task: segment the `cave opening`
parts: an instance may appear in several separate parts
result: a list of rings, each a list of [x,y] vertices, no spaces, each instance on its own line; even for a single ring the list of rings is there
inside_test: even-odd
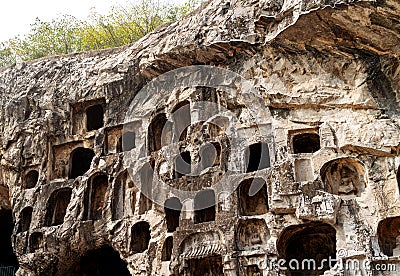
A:
[[[175,179],[181,178],[183,176],[190,175],[191,171],[191,156],[189,151],[186,151],[181,153],[175,158],[174,167],[174,175]]]
[[[73,151],[71,152],[70,161],[70,166],[69,179],[73,179],[79,176],[83,176],[90,168],[93,157],[94,158],[95,154],[93,150],[87,148],[79,147]]]
[[[114,188],[111,206],[112,210],[112,219],[113,221],[118,220],[123,218],[125,214],[125,201],[127,185],[128,177],[128,173],[129,172],[125,171],[118,175],[114,183]]]
[[[252,172],[270,167],[270,159],[269,148],[267,143],[260,142],[251,145],[247,148],[245,153],[247,169],[246,170],[247,173]]]
[[[108,178],[105,174],[101,174],[95,176],[92,181],[91,184],[90,217],[93,220],[99,220],[102,216],[102,212],[106,202],[106,195],[108,184]]]
[[[189,275],[192,276],[200,276],[209,275],[218,276],[222,276],[224,275],[222,257],[220,256],[212,256],[203,258],[195,259],[190,259],[188,262]]]
[[[324,274],[324,271],[329,270],[329,259],[334,260],[336,257],[336,230],[331,225],[324,223],[311,223],[307,224],[297,225],[287,227],[283,232],[278,239],[277,245],[280,258],[285,259],[287,263],[292,262],[292,266],[288,268],[289,275],[310,276],[315,276]],[[303,260],[313,260],[310,262]]]
[[[79,276],[83,275],[88,276],[107,276],[112,275],[127,276],[131,275],[127,267],[127,265],[120,257],[119,253],[115,251],[112,247],[108,246],[104,246],[104,247],[97,249],[89,251],[83,256],[81,258],[77,264],[66,274],[68,275]]]
[[[379,222],[377,231],[378,235],[378,240],[381,251],[387,256],[400,256],[400,216],[395,217],[387,218]]]
[[[135,142],[136,138],[136,136],[134,132],[130,131],[126,132],[119,138],[119,139],[116,146],[117,150],[117,152],[122,152],[129,151],[135,148],[136,146]]]
[[[215,143],[211,143],[207,144],[200,149],[200,155],[201,169],[203,170],[211,167],[220,165],[221,157],[221,153],[222,149],[220,143],[216,142]]]
[[[238,226],[236,239],[237,247],[240,251],[251,250],[256,250],[262,248],[267,242],[270,236],[270,232],[264,220],[262,219],[248,219],[244,220],[240,220]]]
[[[101,105],[95,105],[88,107],[86,110],[86,125],[87,131],[90,131],[100,129],[104,124],[104,113],[103,106]]]
[[[189,101],[186,100],[179,103],[173,108],[172,113],[172,118],[174,126],[174,142],[182,141],[186,140],[188,127],[190,126],[191,122],[190,105]]]
[[[0,251],[0,268],[5,267],[10,267],[10,270],[14,270],[13,268],[18,268],[18,261],[13,251],[11,239],[14,226],[14,224],[11,210],[1,209],[0,212]]]
[[[163,137],[165,137],[168,133],[167,129],[165,127],[167,123],[167,118],[165,113],[161,113],[156,116],[151,122],[148,128],[148,153],[151,154],[152,152],[160,150],[163,145],[164,140]]]
[[[295,154],[302,153],[313,153],[319,150],[320,148],[320,138],[318,134],[316,133],[302,133],[293,136],[293,151]]]
[[[18,228],[17,233],[24,232],[29,230],[32,218],[33,208],[29,206],[23,209],[20,214]]]
[[[213,190],[203,190],[205,191],[201,191],[195,196],[194,203],[194,223],[197,224],[205,222],[214,221],[215,219],[216,208],[215,207],[215,194]]]
[[[102,173],[92,176],[88,181],[89,184],[85,192],[84,199],[84,209],[83,220],[98,220],[102,218],[103,209],[104,209],[106,201],[107,190],[108,186],[108,179],[107,175]]]
[[[43,234],[40,232],[33,232],[29,238],[29,251],[30,253],[34,253],[34,252],[42,247],[43,243]]]
[[[131,251],[134,253],[140,253],[144,252],[148,248],[151,237],[150,230],[150,225],[146,222],[137,222],[132,228],[131,237]]]
[[[30,189],[35,187],[38,181],[39,177],[39,172],[36,170],[30,170],[25,176],[23,186],[26,189]]]
[[[72,188],[63,188],[53,192],[48,200],[44,226],[54,226],[59,225],[64,223],[64,219],[66,214],[68,205],[69,205],[72,193]]]
[[[330,161],[324,164],[321,169],[321,178],[325,185],[328,192],[336,195],[347,196],[360,196],[365,190],[366,185],[365,176],[365,169],[361,162],[355,159],[351,158],[338,158]]]
[[[162,261],[170,261],[171,259],[173,247],[173,237],[171,236],[169,237],[167,237],[163,245],[162,254]]]
[[[164,204],[165,218],[166,216],[167,231],[170,232],[174,232],[179,225],[180,216],[182,205],[179,199],[175,197],[172,198],[168,199],[167,199]]]
[[[249,179],[243,180],[239,186],[239,206],[240,214],[247,216],[260,215],[264,214],[268,212],[268,196],[266,183],[264,179],[260,178],[251,178]]]
[[[148,162],[141,168],[140,173],[141,188],[139,202],[139,215],[141,215],[152,209],[152,201],[153,183],[154,169],[154,165],[155,165],[153,161],[149,162]]]

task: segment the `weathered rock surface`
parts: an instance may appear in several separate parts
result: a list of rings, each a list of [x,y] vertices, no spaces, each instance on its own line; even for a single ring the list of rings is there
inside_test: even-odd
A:
[[[13,247],[19,263],[18,275],[80,275],[100,269],[109,275],[237,275],[289,275],[289,272],[270,265],[278,260],[312,258],[319,262],[325,258],[337,256],[346,260],[368,261],[371,266],[361,269],[338,267],[302,272],[306,275],[339,275],[345,271],[350,275],[398,275],[381,268],[393,264],[400,271],[400,196],[399,192],[400,138],[399,103],[400,95],[400,4],[397,0],[376,1],[302,0],[218,1],[209,2],[179,22],[164,26],[132,45],[114,49],[45,58],[0,69],[0,157],[0,209],[12,210],[15,225],[12,237]],[[211,75],[201,69],[177,70],[164,86],[151,85],[152,80],[172,70],[193,65],[208,65],[234,72],[223,75]],[[216,89],[193,85],[199,77],[210,82],[222,80]],[[189,171],[177,172],[177,156],[190,163]],[[216,206],[199,211],[195,209],[208,201],[216,202]],[[216,160],[208,161],[210,144],[215,150]],[[244,93],[247,84],[254,87],[254,96]],[[217,108],[201,106],[200,101],[213,102]],[[161,181],[176,189],[167,191],[160,186]],[[191,198],[182,198],[180,191],[191,191]],[[130,110],[131,101],[141,99],[134,110]],[[260,159],[261,168],[251,168]],[[111,262],[114,270],[108,271],[107,262]],[[144,96],[142,87],[149,88]],[[187,82],[194,87],[182,87]]]

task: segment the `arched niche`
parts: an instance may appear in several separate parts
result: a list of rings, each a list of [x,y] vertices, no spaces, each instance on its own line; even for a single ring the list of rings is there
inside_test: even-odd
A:
[[[154,163],[152,160],[151,162],[147,162],[140,170],[141,189],[140,193],[139,204],[139,215],[143,214],[152,209],[152,201],[153,185],[154,167]]]
[[[22,211],[20,213],[18,226],[17,233],[19,233],[24,232],[29,230],[32,218],[33,208],[29,206],[22,209]]]
[[[22,184],[23,188],[28,189],[34,188],[36,185],[38,181],[39,177],[39,173],[37,170],[33,169],[31,170],[30,170],[26,173]]]
[[[114,182],[112,200],[111,204],[112,212],[112,220],[117,220],[121,219],[126,215],[129,204],[132,210],[132,214],[134,214],[135,207],[136,201],[136,195],[135,191],[131,191],[131,195],[127,194],[128,189],[132,188],[133,183],[130,179],[129,173],[125,170],[119,174],[116,178]],[[127,199],[129,202],[129,197],[131,200],[127,205]]]
[[[148,150],[148,154],[151,154],[152,152],[160,150],[162,146],[168,145],[171,140],[172,125],[168,123],[168,121],[165,113],[160,113],[153,118],[149,125],[148,130],[147,138]]]
[[[266,183],[264,179],[260,178],[249,178],[251,179],[246,179],[241,182],[238,189],[239,203],[239,210],[240,214],[246,216],[261,215],[267,213],[269,208],[268,205],[268,195]]]
[[[215,219],[215,215],[216,211],[215,204],[215,194],[213,190],[204,190],[197,193],[194,200],[194,222],[195,224],[207,222],[216,220]]]
[[[175,197],[174,197],[167,199],[164,204],[165,220],[166,218],[167,230],[169,232],[174,232],[179,225],[181,209],[182,209],[182,205],[179,199]]]
[[[46,213],[45,218],[44,226],[55,226],[64,223],[64,219],[67,211],[67,208],[70,202],[72,193],[72,188],[62,188],[53,192],[50,197],[47,203]]]
[[[36,250],[40,249],[43,245],[43,234],[40,232],[35,232],[31,234],[29,238],[29,251],[30,253],[34,253]]]
[[[189,101],[186,100],[179,103],[173,108],[171,114],[172,112],[173,127],[174,131],[173,140],[174,142],[183,141],[187,138],[187,132],[188,128],[191,124],[191,120],[190,105]]]
[[[314,132],[303,132],[305,133],[300,133],[293,135],[292,140],[292,149],[294,154],[303,153],[313,153],[317,151],[321,148],[320,145],[320,137],[318,133]]]
[[[87,148],[79,147],[77,148],[71,152],[69,162],[70,166],[69,175],[69,179],[73,179],[79,176],[81,176],[85,174],[90,168],[93,157],[94,158],[95,154],[93,150]]]
[[[365,178],[365,169],[361,162],[355,159],[351,158],[340,158],[338,159],[332,160],[324,164],[320,171],[321,178],[325,185],[328,192],[336,195],[351,196],[360,196],[365,189],[366,185]]]
[[[263,219],[249,219],[247,220],[240,220],[237,230],[237,235],[236,240],[238,249],[242,251],[245,250],[255,250],[260,248],[266,244],[270,236],[269,231],[265,222]]]
[[[89,178],[87,188],[85,192],[84,201],[84,214],[83,216],[84,220],[98,220],[102,218],[103,209],[104,209],[106,201],[107,190],[108,186],[108,176],[102,173],[99,173],[94,175]]]
[[[162,252],[162,256],[161,260],[164,262],[165,261],[171,261],[172,252],[173,248],[173,237],[171,236],[169,237],[167,237],[163,245]]]
[[[199,233],[193,234],[183,240],[179,247],[179,255],[187,265],[183,265],[185,270],[183,275],[223,275],[223,269],[222,256],[226,250],[223,245],[220,236],[217,232],[209,231],[211,232]]]
[[[270,157],[268,144],[263,142],[259,142],[251,145],[246,149],[245,154],[245,164],[247,165],[246,170],[247,173],[252,172],[270,167]]]
[[[150,225],[146,222],[142,221],[137,223],[132,227],[131,234],[131,240],[130,247],[132,252],[135,253],[141,253],[148,249],[149,243],[151,238]]]
[[[377,232],[378,236],[378,240],[381,251],[387,256],[400,256],[400,216],[395,217],[387,218],[379,222]]]
[[[186,151],[179,154],[179,155],[175,157],[174,162],[174,169],[173,174],[175,179],[178,179],[184,176],[190,175],[191,173],[191,155],[189,151]]]
[[[116,151],[119,153],[120,152],[130,151],[136,147],[136,136],[135,132],[131,131],[126,131],[128,132],[123,133],[118,140],[116,147]]]
[[[324,271],[329,270],[329,258],[334,259],[336,258],[336,230],[329,224],[318,222],[305,224],[293,225],[285,228],[279,237],[277,243],[279,258],[286,260],[286,264],[292,263],[292,270],[288,267],[290,274],[288,275],[305,275],[315,276],[324,274]],[[315,269],[311,262],[310,267],[306,266],[302,267],[302,261],[307,260],[315,260]]]
[[[18,261],[14,253],[11,240],[14,224],[11,210],[0,209],[0,261],[3,266],[18,267]]]
[[[65,275],[74,275],[97,276],[107,276],[112,275],[125,276],[129,276],[131,275],[127,267],[127,265],[121,258],[119,253],[109,246],[103,246],[103,247],[86,252],[79,260],[78,262],[73,264],[70,269]]]

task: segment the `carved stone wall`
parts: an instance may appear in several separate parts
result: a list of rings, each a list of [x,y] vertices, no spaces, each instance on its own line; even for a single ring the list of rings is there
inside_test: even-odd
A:
[[[390,272],[367,268],[354,269],[324,265],[314,270],[298,268],[285,269],[274,266],[280,261],[337,258],[336,262],[349,260],[368,261],[371,265],[394,264],[400,271],[400,192],[400,119],[399,115],[400,85],[400,4],[396,0],[368,1],[311,1],[299,0],[227,1],[210,1],[181,21],[163,26],[134,44],[114,49],[45,58],[0,69],[1,124],[0,139],[0,217],[7,227],[0,226],[0,248],[8,248],[5,255],[0,249],[0,266],[19,266],[18,275],[277,275],[341,275],[359,275],[362,271],[378,275],[398,275]],[[152,85],[154,80],[173,70],[193,65],[205,65],[232,73],[213,75],[199,69],[175,72],[165,85]],[[217,87],[205,87],[198,79],[219,82]],[[252,86],[252,96],[245,91]]]

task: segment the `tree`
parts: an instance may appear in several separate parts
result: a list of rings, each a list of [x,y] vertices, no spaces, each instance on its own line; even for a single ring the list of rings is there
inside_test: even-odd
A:
[[[88,19],[84,21],[79,21],[75,17],[68,15],[64,15],[51,21],[42,21],[38,17],[31,26],[30,32],[24,36],[17,36],[4,43],[0,44],[0,66],[12,63],[40,58],[49,55],[64,54],[89,50],[94,50],[121,46],[132,43],[154,30],[164,23],[175,21],[184,16],[201,3],[201,0],[188,0],[184,5],[164,4],[157,0],[141,0],[137,4],[124,7],[121,6],[112,8],[110,13],[106,15],[99,14],[93,10]]]
[[[17,36],[8,42],[18,58],[22,61],[36,59],[48,55],[65,54],[82,50],[81,45],[81,40],[79,36],[79,32],[81,23],[74,17],[68,15],[64,15],[57,19],[49,22],[43,21],[37,18],[33,24],[31,24],[31,31],[24,37]]]
[[[0,42],[0,67],[12,64],[16,62],[16,57],[9,45],[8,42]]]

